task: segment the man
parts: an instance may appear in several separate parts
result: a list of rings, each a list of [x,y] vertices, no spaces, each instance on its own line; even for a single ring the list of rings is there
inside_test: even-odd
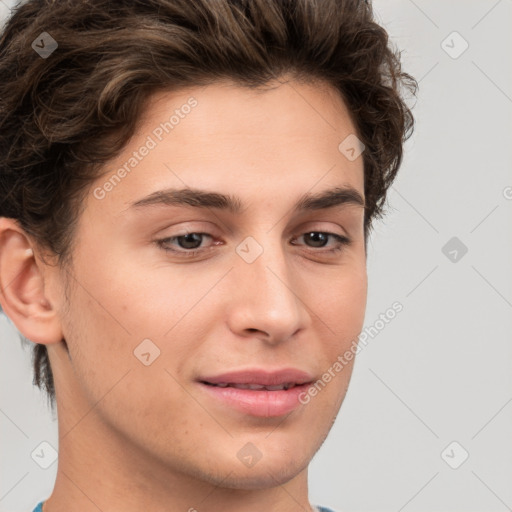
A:
[[[403,142],[412,131],[413,119],[399,92],[402,84],[414,90],[414,79],[401,71],[398,55],[389,47],[386,32],[374,22],[370,5],[360,1],[270,0],[32,1],[21,6],[8,22],[0,39],[1,110],[0,302],[23,336],[34,343],[34,380],[58,408],[59,452],[57,479],[51,496],[35,508],[43,512],[86,511],[329,511],[308,502],[307,466],[324,441],[343,403],[354,360],[342,356],[356,343],[363,324],[367,293],[366,248],[372,221],[381,215],[386,193],[401,164]]]

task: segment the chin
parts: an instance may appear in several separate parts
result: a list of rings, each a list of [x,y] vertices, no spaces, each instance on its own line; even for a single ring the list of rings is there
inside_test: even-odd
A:
[[[304,464],[298,464],[288,461],[283,461],[278,464],[273,462],[263,465],[261,460],[257,465],[251,468],[240,468],[226,467],[225,476],[220,479],[222,487],[234,489],[257,490],[265,489],[279,485],[283,485],[293,479],[307,467],[309,460]]]
[[[286,483],[294,478],[307,467],[312,457],[309,456],[309,449],[305,449],[304,443],[295,442],[272,444],[269,439],[261,441],[261,458],[250,467],[245,466],[236,456],[233,465],[231,457],[225,464],[226,479],[223,485],[234,488],[247,489],[263,489]],[[298,445],[302,449],[297,449]]]

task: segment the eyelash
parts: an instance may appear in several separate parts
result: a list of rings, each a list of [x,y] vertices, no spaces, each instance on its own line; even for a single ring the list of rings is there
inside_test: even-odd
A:
[[[161,249],[168,253],[177,254],[186,258],[192,258],[208,251],[215,246],[206,249],[180,250],[171,249],[166,247],[166,243],[191,234],[205,235],[213,239],[213,236],[207,233],[199,232],[190,232],[181,235],[177,235],[158,240],[155,241]],[[319,233],[333,237],[339,243],[334,249],[313,251],[322,254],[334,255],[342,251],[345,247],[350,245],[353,242],[348,238],[334,233],[322,231],[308,231],[302,235],[313,233]]]

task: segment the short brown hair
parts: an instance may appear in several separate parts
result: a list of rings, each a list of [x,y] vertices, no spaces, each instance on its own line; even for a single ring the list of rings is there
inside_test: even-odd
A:
[[[386,31],[375,22],[370,2],[358,0],[152,0],[29,0],[18,7],[4,26],[0,42],[0,216],[16,219],[37,245],[55,255],[62,266],[70,264],[75,229],[90,183],[101,174],[102,165],[119,153],[136,129],[136,124],[151,93],[195,85],[207,85],[226,78],[244,87],[260,87],[288,73],[299,80],[321,80],[337,88],[351,112],[359,137],[364,144],[365,244],[373,219],[382,216],[387,190],[395,177],[402,160],[403,142],[411,135],[414,121],[403,95],[403,88],[415,95],[417,84],[413,77],[401,70],[400,53],[390,45]],[[45,390],[53,406],[55,401],[53,377],[45,344],[36,344],[33,349],[34,384]],[[45,31],[58,43],[56,51],[43,59],[31,45]]]

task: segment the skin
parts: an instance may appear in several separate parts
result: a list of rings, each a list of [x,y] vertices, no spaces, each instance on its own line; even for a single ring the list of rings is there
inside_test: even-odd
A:
[[[260,93],[226,82],[153,95],[134,137],[90,188],[77,228],[72,267],[67,270],[41,259],[36,243],[12,219],[0,218],[0,277],[2,306],[24,337],[47,346],[56,384],[59,434],[59,461],[55,487],[44,508],[45,512],[83,511],[189,511],[309,512],[307,469],[312,458],[326,438],[346,394],[354,361],[349,362],[317,395],[285,417],[260,418],[246,415],[209,398],[194,379],[239,368],[301,368],[319,379],[350,346],[362,329],[367,297],[367,280],[362,208],[354,205],[293,215],[292,206],[302,194],[319,192],[337,186],[352,186],[364,197],[362,156],[351,162],[337,149],[345,137],[356,132],[346,107],[337,92],[329,86],[287,82]],[[245,207],[236,217],[225,211],[173,206],[131,209],[129,204],[159,189],[185,186],[238,195]],[[153,150],[100,201],[92,192],[121,167],[154,129],[192,96],[199,102]],[[199,243],[205,254],[187,259],[164,251],[154,241],[186,232],[211,234]],[[325,251],[338,245],[333,238],[315,246],[302,235],[314,231],[348,236],[353,242],[329,257]],[[134,356],[133,350],[147,337],[160,349],[160,356],[147,367]],[[249,235],[263,247],[263,253],[249,265],[234,250]],[[249,441],[263,454],[253,467],[245,467],[236,454]],[[178,251],[189,251],[183,239],[167,244]]]

